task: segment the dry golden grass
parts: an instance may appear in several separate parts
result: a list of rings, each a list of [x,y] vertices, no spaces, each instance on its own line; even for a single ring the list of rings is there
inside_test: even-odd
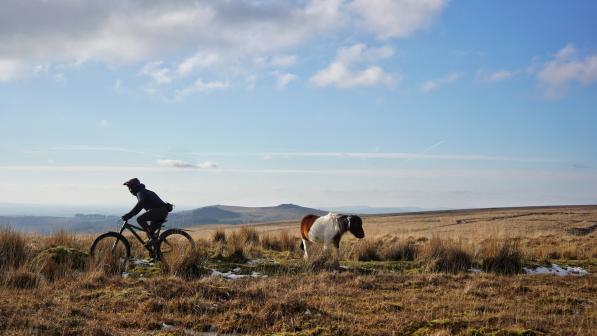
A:
[[[565,278],[517,276],[427,274],[411,275],[393,274],[367,275],[322,272],[302,275],[299,282],[296,277],[286,276],[270,279],[249,279],[230,281],[211,277],[191,281],[168,277],[145,280],[111,278],[100,282],[99,286],[90,288],[88,283],[62,281],[31,290],[17,290],[0,293],[0,305],[3,310],[0,321],[6,335],[34,335],[38,334],[81,335],[94,328],[103,328],[112,335],[157,335],[163,323],[174,326],[180,331],[210,331],[261,334],[280,332],[327,335],[352,335],[433,334],[443,329],[450,335],[500,330],[506,335],[518,335],[515,331],[530,330],[554,334],[590,335],[596,326],[594,318],[596,285],[594,278],[584,277]]]
[[[217,230],[212,233],[211,240],[215,243],[225,243],[226,241],[226,232],[223,230]]]
[[[431,238],[422,250],[421,254],[421,259],[424,263],[427,270],[433,272],[447,272],[452,273],[465,272],[473,266],[473,258],[461,241],[460,243],[450,239],[443,240],[436,236]]]
[[[302,261],[297,222],[230,227],[195,227],[194,236],[199,250],[162,267],[161,275],[145,278],[119,276],[120,271],[87,263],[81,265],[74,253],[46,264],[47,270],[34,267],[36,258],[50,250],[86,249],[93,237],[59,233],[46,237],[35,237],[8,230],[0,231],[0,335],[191,335],[198,332],[297,335],[534,335],[546,334],[591,335],[597,328],[597,255],[596,232],[587,230],[597,222],[597,207],[572,207],[567,208],[515,209],[364,217],[364,227],[367,238],[360,241],[348,235],[341,242],[341,262],[329,256],[315,253],[309,261]],[[577,264],[587,268],[592,274],[580,277],[532,276],[517,273],[525,263],[542,263],[546,261]],[[241,268],[270,275],[266,278],[246,278],[234,280],[206,276],[212,267]],[[465,271],[471,266],[483,268],[487,273],[473,274]],[[267,260],[267,264],[251,266],[247,259]],[[144,249],[133,246],[139,256],[146,256]],[[163,330],[163,323],[174,327]]]
[[[17,268],[23,264],[28,257],[29,252],[24,235],[11,229],[1,228],[0,231],[0,270],[11,268]]]
[[[387,243],[381,251],[382,259],[387,260],[399,261],[400,260],[412,261],[416,258],[418,251],[414,241],[412,240],[404,240],[400,241],[397,239]]]
[[[514,274],[522,272],[523,264],[523,257],[516,241],[502,240],[503,241],[495,240],[491,240],[483,246],[481,266],[484,271],[488,272],[492,272],[500,274]]]

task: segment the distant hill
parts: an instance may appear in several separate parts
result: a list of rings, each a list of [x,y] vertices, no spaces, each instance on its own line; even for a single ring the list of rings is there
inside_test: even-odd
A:
[[[206,224],[238,224],[281,221],[292,220],[297,220],[308,214],[315,214],[322,215],[328,212],[320,210],[291,204],[281,204],[281,205],[270,207],[245,207],[235,206],[217,205],[199,208],[197,209],[172,213],[169,217],[169,224],[173,224],[179,226],[188,226]]]
[[[204,207],[196,209],[176,212],[171,213],[168,218],[168,226],[188,227],[197,225],[212,224],[238,224],[297,220],[310,213],[322,215],[328,212],[291,204],[282,204],[274,207],[248,207],[217,205]],[[0,227],[6,226],[25,231],[48,233],[63,229],[78,232],[93,232],[113,230],[119,226],[120,220],[119,216],[95,214],[78,214],[73,217],[43,216],[0,216]]]
[[[362,205],[364,206],[347,206],[343,207],[325,208],[331,212],[344,213],[348,213],[365,215],[378,214],[391,214],[395,213],[418,212],[432,210],[440,210],[438,209],[427,209],[416,207],[373,207]]]

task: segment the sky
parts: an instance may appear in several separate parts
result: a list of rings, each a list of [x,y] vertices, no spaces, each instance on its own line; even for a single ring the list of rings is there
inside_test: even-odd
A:
[[[184,208],[218,204],[260,206],[290,203],[316,207],[353,206],[451,208],[597,203],[597,14],[596,1],[353,0],[169,1],[4,0],[0,4],[0,203],[92,206],[109,205],[128,206],[135,201],[121,183],[135,176],[167,200]]]

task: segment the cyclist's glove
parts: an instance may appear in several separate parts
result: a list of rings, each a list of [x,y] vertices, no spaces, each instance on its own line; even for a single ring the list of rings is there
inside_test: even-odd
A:
[[[127,214],[124,215],[120,218],[124,221],[128,221],[130,218],[131,217]]]

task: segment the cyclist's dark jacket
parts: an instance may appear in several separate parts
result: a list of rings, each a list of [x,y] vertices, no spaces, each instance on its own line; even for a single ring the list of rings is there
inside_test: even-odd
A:
[[[168,205],[163,201],[161,200],[157,194],[150,190],[146,189],[144,184],[140,184],[133,192],[136,196],[138,200],[138,202],[132,210],[125,215],[129,218],[131,218],[138,214],[142,210],[140,209],[150,210],[152,209],[165,207]]]

